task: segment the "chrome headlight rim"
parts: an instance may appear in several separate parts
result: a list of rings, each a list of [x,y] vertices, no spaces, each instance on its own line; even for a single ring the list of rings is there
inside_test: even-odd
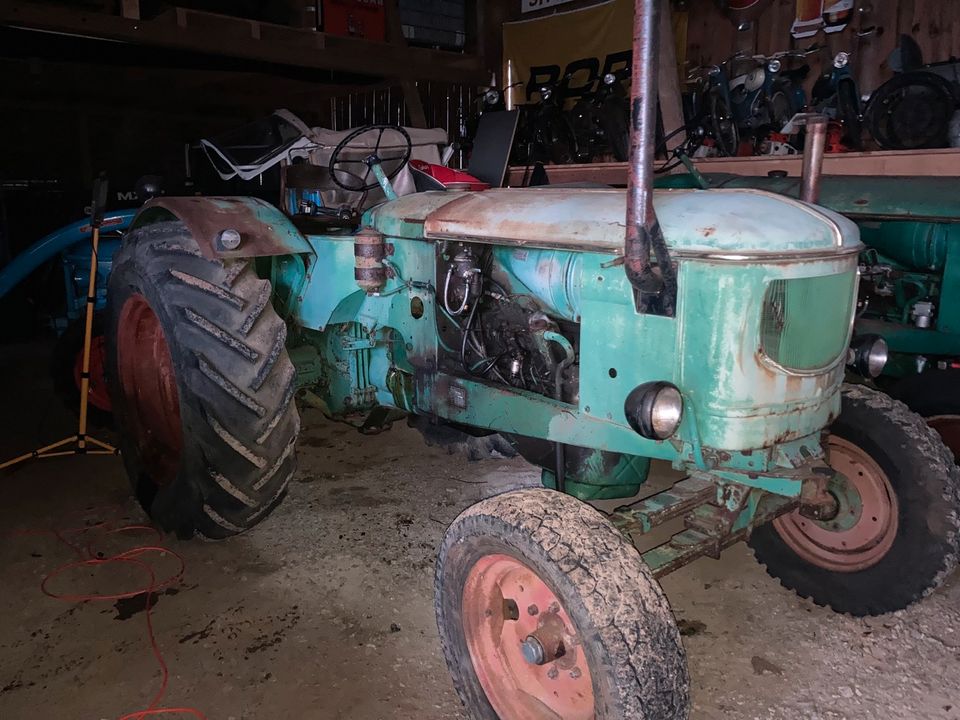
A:
[[[682,394],[677,386],[665,381],[654,381],[639,385],[630,392],[625,400],[624,409],[628,424],[639,434],[648,439],[662,441],[675,435],[682,421],[684,405]]]
[[[881,375],[889,359],[889,348],[887,342],[882,336],[874,334],[857,336],[851,343],[848,355],[848,364],[861,376],[868,379],[874,379]]]
[[[613,73],[606,73],[603,77],[603,84],[608,85],[613,85],[616,81],[616,75]]]

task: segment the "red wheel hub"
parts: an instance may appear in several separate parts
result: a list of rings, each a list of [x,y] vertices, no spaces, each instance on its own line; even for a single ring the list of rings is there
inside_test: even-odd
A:
[[[773,523],[784,542],[800,557],[813,565],[835,572],[855,572],[869,568],[881,560],[891,548],[898,532],[898,505],[896,495],[886,474],[871,457],[856,445],[836,436],[831,436],[827,447],[829,465],[844,476],[845,481],[835,494],[838,500],[839,511],[837,517],[826,521],[814,520],[803,516],[798,511],[776,518]]]
[[[89,366],[89,375],[88,398],[91,405],[106,412],[112,412],[112,405],[107,386],[105,374],[106,354],[106,344],[104,335],[92,336]],[[77,354],[74,366],[74,377],[78,391],[81,387],[83,359],[83,349]]]
[[[960,415],[938,415],[926,418],[928,425],[938,433],[946,446],[950,449],[954,456],[955,460],[960,460]]]
[[[118,372],[125,413],[126,432],[132,432],[142,458],[144,470],[157,485],[169,484],[174,479],[179,467],[182,448],[182,434],[178,391],[172,359],[159,319],[142,295],[132,295],[124,302],[117,327]]]
[[[531,568],[513,557],[503,554],[483,556],[472,568],[464,585],[462,604],[463,625],[471,661],[488,700],[501,720],[592,720],[595,716],[595,699],[591,674],[581,644],[581,637],[553,591]]]

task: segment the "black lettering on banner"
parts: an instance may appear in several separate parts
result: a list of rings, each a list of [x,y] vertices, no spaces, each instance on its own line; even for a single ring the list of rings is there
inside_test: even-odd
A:
[[[595,58],[583,58],[572,62],[567,65],[564,75],[564,98],[578,98],[590,93],[599,76],[599,60]],[[586,74],[586,80],[582,82],[578,81]]]
[[[611,53],[606,57],[601,77],[609,73],[617,72],[623,68],[630,68],[632,61],[632,50],[626,50],[621,52]]]
[[[560,69],[559,65],[547,65],[543,66],[532,66],[530,69],[530,79],[525,90],[527,100],[529,101],[534,93],[539,93],[542,87],[555,85],[560,78]]]

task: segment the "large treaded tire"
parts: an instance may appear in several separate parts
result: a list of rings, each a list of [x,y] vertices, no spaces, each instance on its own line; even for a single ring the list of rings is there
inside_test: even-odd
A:
[[[634,547],[596,509],[567,495],[540,488],[508,492],[482,501],[465,510],[448,528],[440,549],[435,580],[435,606],[443,651],[457,692],[475,720],[499,720],[474,670],[464,628],[463,601],[465,584],[472,568],[485,557],[502,554],[515,558],[534,571],[554,593],[577,629],[592,681],[596,720],[682,720],[689,716],[689,680],[685,654],[676,623],[665,595]]]
[[[905,405],[882,393],[860,385],[845,385],[841,415],[830,428],[831,433],[859,447],[879,465],[892,486],[898,505],[898,528],[892,546],[876,564],[855,572],[834,572],[804,561],[784,541],[771,522],[755,531],[748,541],[760,563],[786,587],[822,606],[855,616],[876,615],[905,608],[934,591],[956,569],[960,547],[960,473],[950,453],[935,432]]]
[[[271,283],[256,276],[252,260],[207,260],[182,223],[170,222],[146,226],[129,234],[116,256],[109,282],[108,325],[108,367],[112,398],[121,439],[122,454],[136,497],[153,520],[163,529],[187,537],[196,532],[215,540],[239,533],[258,523],[281,501],[296,467],[295,446],[300,420],[294,403],[295,371],[285,348],[286,326],[271,307]],[[179,404],[180,450],[167,476],[162,476],[155,452],[168,453],[165,447],[151,447],[158,421],[142,414],[144,388],[125,387],[123,378],[131,374],[133,362],[151,364],[151,357],[122,357],[120,333],[132,331],[119,325],[128,300],[141,306],[144,299],[155,316],[169,352]],[[146,377],[141,365],[137,377]]]

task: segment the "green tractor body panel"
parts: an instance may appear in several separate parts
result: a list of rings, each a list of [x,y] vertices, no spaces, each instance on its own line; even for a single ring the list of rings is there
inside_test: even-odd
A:
[[[376,292],[361,290],[348,268],[355,264],[354,235],[307,235],[312,252],[305,263],[275,261],[272,277],[277,295],[288,299],[287,313],[299,331],[294,357],[321,370],[303,375],[313,398],[330,416],[360,423],[379,407],[425,415],[454,424],[558,443],[585,450],[568,480],[568,491],[585,498],[631,495],[645,478],[649,458],[660,458],[689,469],[722,471],[724,478],[787,495],[799,494],[799,468],[822,455],[818,436],[839,412],[839,396],[857,289],[858,234],[855,224],[829,211],[757,191],[677,191],[656,193],[657,212],[678,270],[677,317],[639,313],[621,261],[626,193],[616,190],[528,189],[467,193],[439,192],[410,194],[367,211],[363,224],[383,235],[385,282]],[[450,330],[460,322],[444,306],[452,254],[466,245],[488,250],[489,271],[498,295],[516,299],[543,316],[543,327],[528,327],[528,336],[544,353],[577,358],[565,375],[577,390],[569,398],[540,393],[477,377],[459,367]],[[684,409],[679,429],[665,441],[643,438],[626,420],[624,402],[636,386],[661,380],[674,384],[683,393]]]
[[[857,222],[865,248],[860,259],[862,278],[856,333],[882,335],[892,352],[884,374],[895,378],[919,373],[932,361],[949,366],[960,358],[960,205],[956,199],[960,182],[957,178],[829,176],[822,178],[819,203]],[[800,188],[798,178],[751,177],[719,174],[703,176],[711,188],[748,188],[765,190],[796,197]],[[691,175],[683,174],[657,179],[658,188],[689,188],[699,186]]]

